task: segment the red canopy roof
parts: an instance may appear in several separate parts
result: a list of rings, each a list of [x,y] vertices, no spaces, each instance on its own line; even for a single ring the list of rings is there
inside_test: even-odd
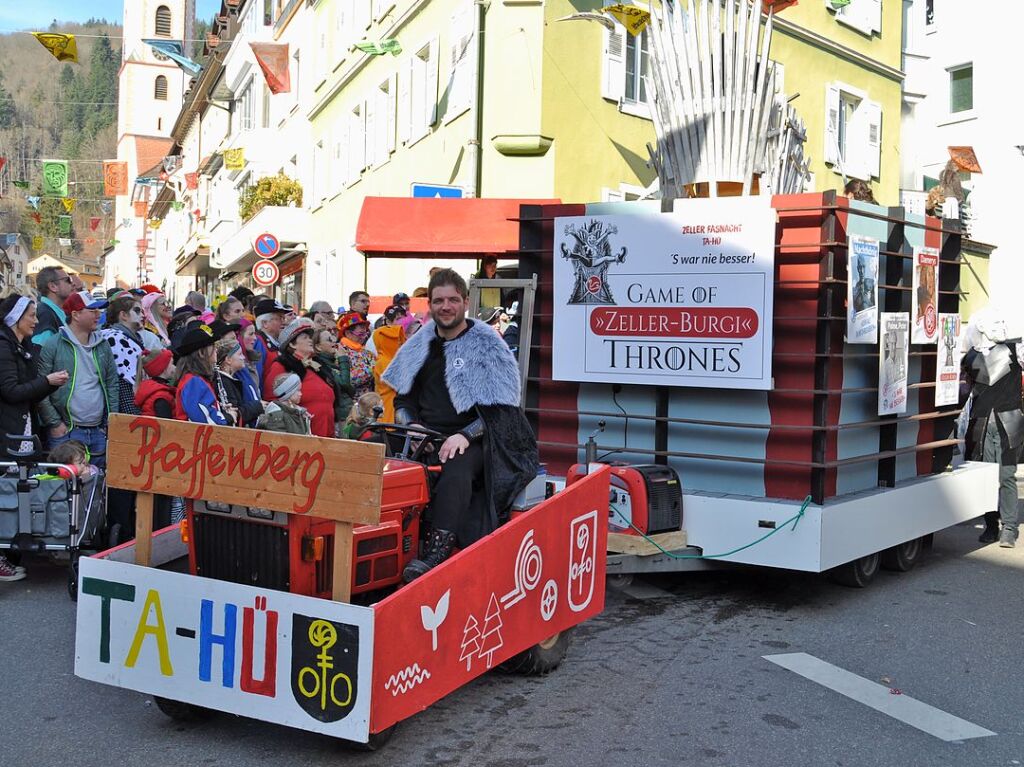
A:
[[[559,204],[559,200],[416,198],[367,197],[364,201],[356,231],[356,248],[369,256],[412,257],[443,254],[477,254],[519,251],[519,219],[521,205]]]

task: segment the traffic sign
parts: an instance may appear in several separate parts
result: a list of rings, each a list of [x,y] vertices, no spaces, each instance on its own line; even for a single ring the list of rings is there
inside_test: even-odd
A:
[[[411,187],[412,198],[463,198],[463,191],[462,187],[430,184],[417,183],[413,183]]]
[[[280,243],[277,237],[270,233],[263,233],[257,237],[254,243],[254,249],[257,255],[264,259],[274,258],[280,251]]]
[[[276,283],[280,276],[280,271],[278,265],[269,260],[264,259],[256,262],[253,266],[252,273],[253,279],[260,287],[267,287]]]

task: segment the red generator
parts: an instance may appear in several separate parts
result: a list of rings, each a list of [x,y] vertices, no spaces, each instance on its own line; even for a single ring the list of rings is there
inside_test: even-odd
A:
[[[333,543],[335,523],[330,520],[272,511],[254,506],[243,506],[196,500],[190,501],[184,531],[188,540],[190,572],[194,575],[328,599],[332,599]],[[384,463],[380,523],[353,527],[352,596],[390,588],[400,583],[402,570],[417,554],[421,513],[429,500],[427,470],[421,463],[389,458]]]
[[[682,530],[683,508],[681,483],[675,470],[668,466],[649,464],[634,465],[626,464],[611,464],[611,473],[609,505],[609,528],[612,532],[638,535],[642,533],[646,535]],[[575,464],[569,470],[566,480],[567,487],[588,474],[587,465]]]

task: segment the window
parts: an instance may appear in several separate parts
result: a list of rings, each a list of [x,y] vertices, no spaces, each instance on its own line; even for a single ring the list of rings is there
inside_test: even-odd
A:
[[[949,69],[949,107],[950,113],[959,113],[973,110],[973,63]]]
[[[435,37],[431,42],[421,48],[410,60],[411,105],[410,110],[411,133],[410,140],[414,142],[426,135],[437,117],[438,67],[438,41]]]
[[[330,176],[334,181],[330,190],[331,195],[338,193],[342,190],[348,177],[348,141],[349,121],[347,116],[342,114],[337,120],[333,128],[333,147],[330,171]],[[320,172],[319,168],[315,170],[316,174]]]
[[[647,103],[647,91],[646,80],[648,69],[648,33],[646,28],[638,37],[627,33],[626,37],[625,76],[625,99],[630,102]]]
[[[349,185],[359,179],[362,171],[366,165],[365,159],[366,141],[366,127],[364,109],[364,104],[360,102],[354,106],[349,115],[348,146],[348,170],[347,177]]]
[[[935,11],[934,4],[935,0],[926,0],[925,5],[925,23],[928,28],[935,24]]]
[[[237,100],[239,120],[239,131],[250,131],[255,127],[254,116],[253,79],[249,78],[246,82]]]
[[[271,93],[265,79],[262,86],[261,121],[261,128],[270,128],[271,108]]]
[[[446,121],[450,121],[469,109],[476,95],[472,93],[473,77],[473,68],[476,57],[473,47],[475,19],[475,5],[470,2],[463,2],[460,8],[451,18],[450,31],[451,39],[449,51],[450,67]]]
[[[849,177],[866,180],[879,176],[880,170],[882,116],[880,104],[870,100],[864,92],[840,83],[831,83],[826,86],[826,106],[824,148],[824,161],[834,166],[834,170]]]
[[[838,22],[851,27],[868,36],[881,31],[882,16],[881,12],[882,4],[881,0],[851,0],[845,5],[835,8],[831,0],[826,0],[826,6],[834,11]]]
[[[159,75],[155,78],[154,89],[154,98],[158,100],[166,100],[168,96],[168,86],[167,79],[164,75]]]
[[[301,50],[296,50],[292,56],[293,62],[293,72],[291,85],[292,91],[295,95],[296,104],[298,103],[301,83]]]
[[[157,8],[155,15],[155,36],[170,37],[172,33],[171,12],[168,6],[162,5]]]
[[[395,76],[393,75],[377,87],[368,102],[368,107],[371,99],[375,101],[373,108],[373,123],[372,127],[369,111],[367,121],[367,131],[368,135],[367,148],[369,163],[376,167],[388,161],[391,152],[395,151],[395,129],[396,111]],[[368,137],[373,132],[373,139]]]
[[[324,162],[327,158],[325,152],[325,140],[322,139],[314,145],[314,155],[313,159],[315,172],[313,174],[313,207],[317,207],[321,202],[327,198],[327,184],[328,174],[324,171],[325,167]]]

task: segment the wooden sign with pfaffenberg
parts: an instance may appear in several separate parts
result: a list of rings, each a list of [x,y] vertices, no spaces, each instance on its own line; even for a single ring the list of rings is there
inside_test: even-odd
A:
[[[109,420],[107,485],[128,490],[265,508],[270,510],[359,524],[379,523],[384,447],[380,444],[285,434],[115,413]]]

